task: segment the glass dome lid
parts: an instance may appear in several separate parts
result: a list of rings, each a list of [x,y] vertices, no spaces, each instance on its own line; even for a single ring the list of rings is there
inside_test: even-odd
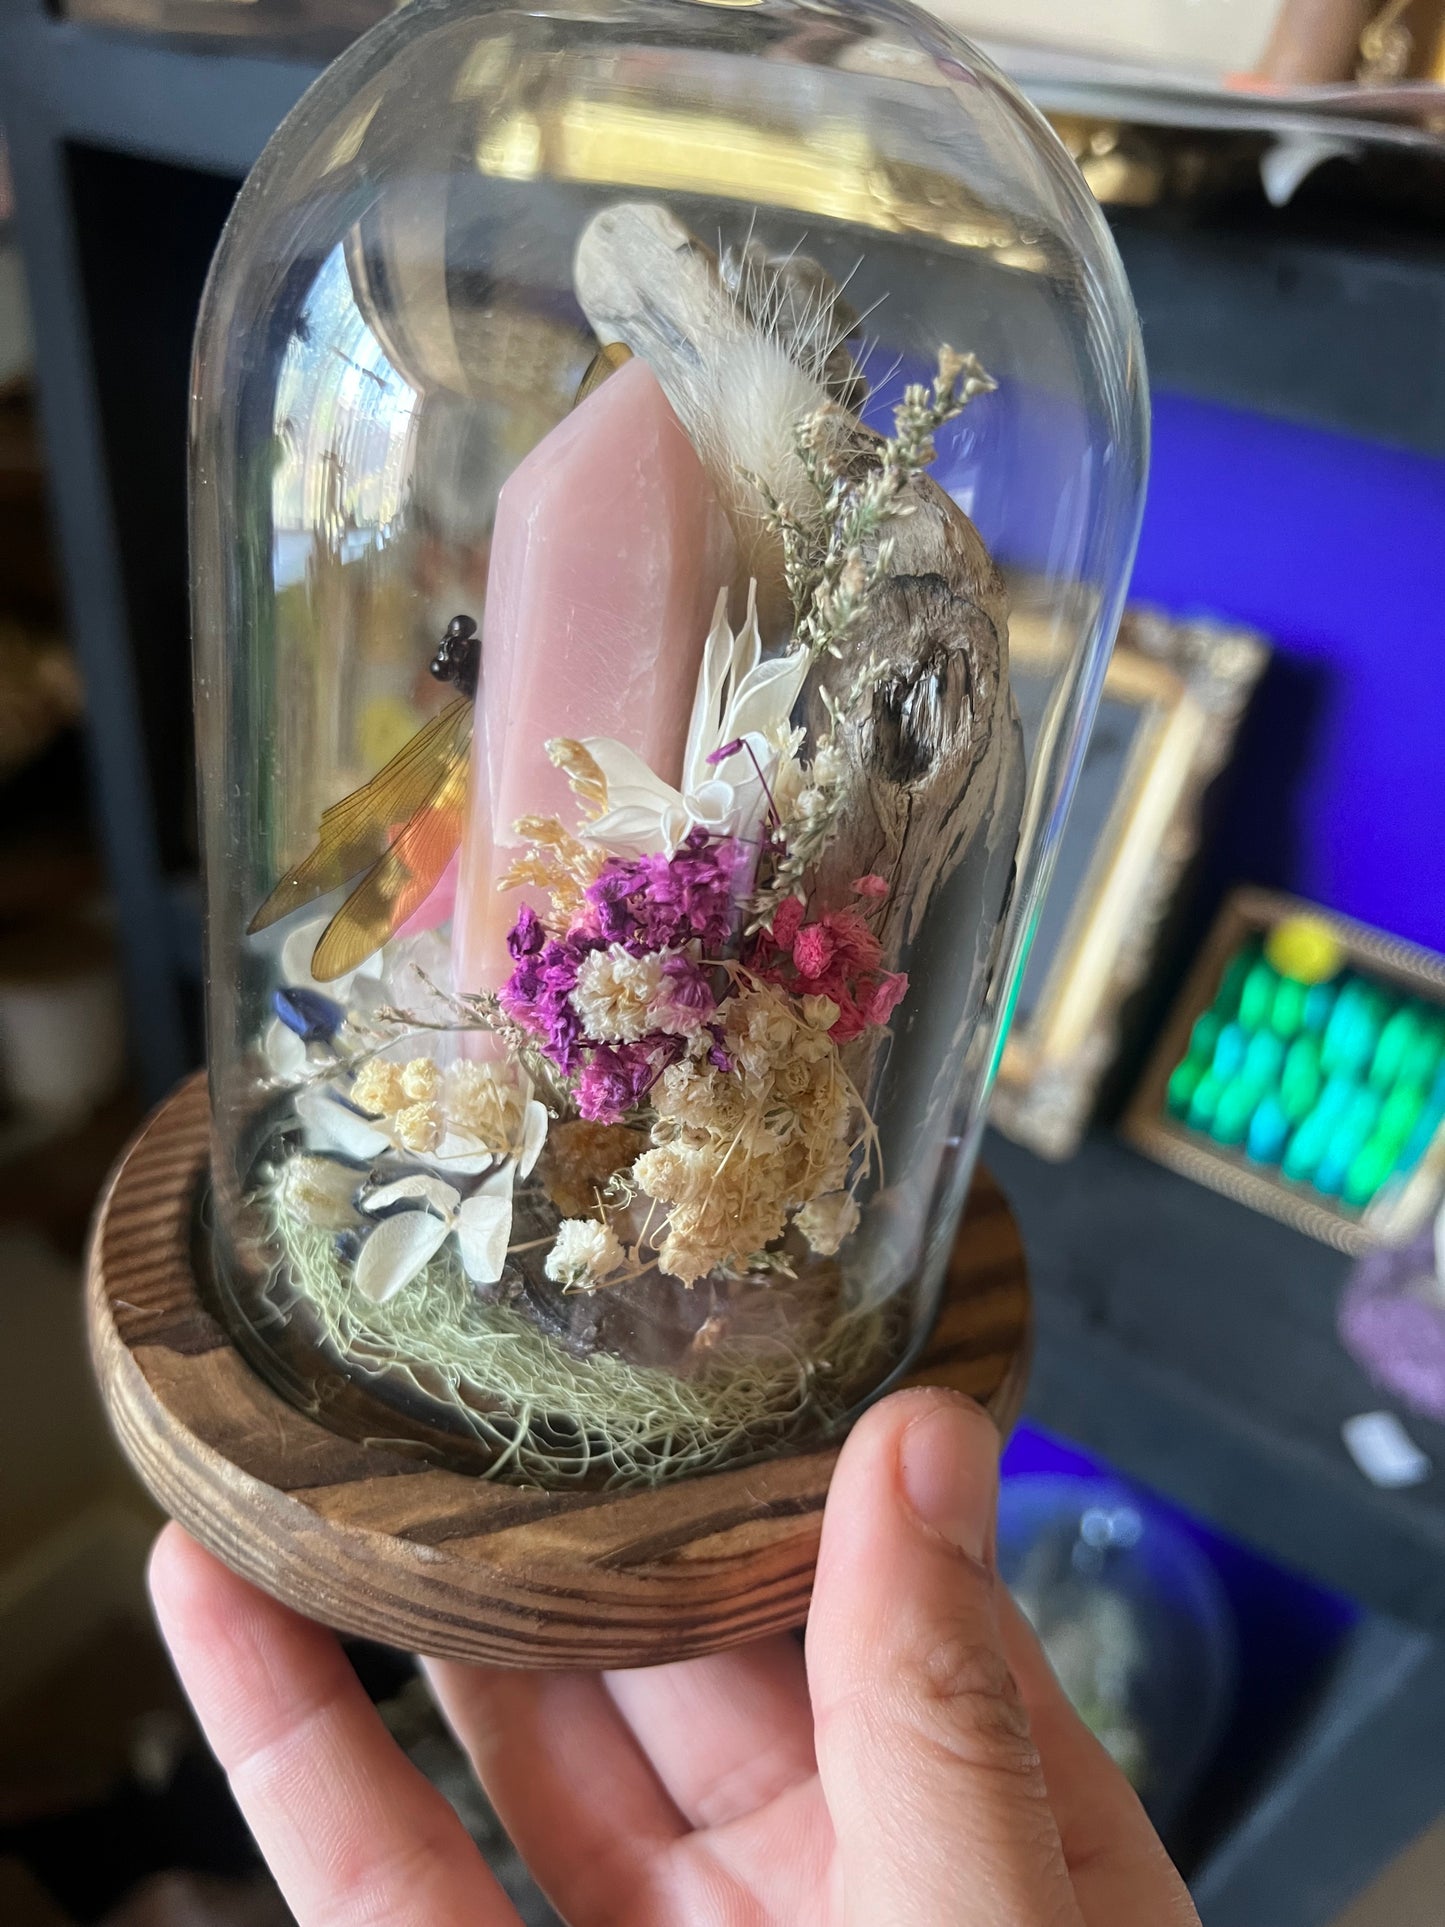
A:
[[[411,1439],[454,1466],[545,1485],[649,1482],[818,1441],[899,1373],[932,1324],[1002,1032],[1127,584],[1144,491],[1148,410],[1136,319],[1106,226],[1043,120],[968,46],[906,4],[639,0],[532,7],[420,0],[367,35],[317,82],[271,142],[240,196],[209,280],[196,345],[192,477],[198,736],[207,879],[213,1294],[254,1364],[338,1430]]]

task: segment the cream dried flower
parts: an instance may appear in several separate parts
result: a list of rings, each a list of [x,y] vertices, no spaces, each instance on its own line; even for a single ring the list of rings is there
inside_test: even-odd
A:
[[[680,789],[660,777],[629,747],[611,738],[587,738],[578,746],[605,788],[608,808],[585,825],[584,837],[612,852],[631,855],[675,851],[694,827],[703,827],[715,836],[755,840],[770,808],[770,792],[785,760],[795,755],[799,739],[790,721],[810,665],[810,656],[798,648],[778,657],[763,658],[752,584],[743,626],[735,633],[728,622],[728,588],[720,590],[703,655],[684,754]],[[579,791],[586,803],[591,792]]]
[[[850,1191],[836,1190],[821,1195],[811,1200],[797,1212],[794,1222],[815,1253],[821,1256],[835,1256],[844,1241],[857,1227],[860,1217],[859,1206]]]
[[[303,1154],[287,1159],[277,1190],[278,1202],[282,1210],[310,1225],[329,1230],[340,1230],[358,1222],[354,1202],[362,1178],[356,1169],[330,1158]]]
[[[726,1045],[737,1069],[726,1072],[702,1060],[670,1066],[653,1089],[655,1116],[651,1148],[633,1165],[633,1179],[650,1198],[666,1208],[666,1221],[656,1245],[660,1269],[690,1284],[714,1269],[747,1263],[783,1235],[789,1216],[823,1194],[844,1190],[857,1136],[857,1101],[832,1039],[774,986],[752,983],[727,1006]]]
[[[401,1088],[405,1099],[411,1103],[436,1101],[441,1087],[441,1070],[432,1057],[417,1057],[406,1063],[401,1070]]]
[[[574,1219],[561,1220],[552,1249],[545,1260],[544,1271],[549,1278],[571,1290],[594,1290],[623,1265],[625,1258],[624,1248],[612,1228],[596,1219]]]
[[[350,1090],[351,1101],[361,1110],[371,1115],[388,1116],[401,1109],[406,1100],[400,1066],[380,1058],[372,1058],[358,1069]]]
[[[807,994],[800,1000],[804,1019],[811,1028],[825,1032],[830,1031],[840,1015],[840,1008],[832,998],[822,994]]]
[[[394,1134],[399,1147],[422,1155],[434,1152],[439,1148],[445,1134],[445,1121],[440,1104],[422,1101],[406,1106],[396,1113],[393,1123]]]
[[[472,1138],[490,1150],[502,1155],[518,1141],[531,1088],[517,1079],[509,1066],[498,1063],[460,1060],[449,1066],[442,1084],[441,1102],[448,1123],[456,1130]]]
[[[635,1042],[657,1026],[649,1008],[659,999],[664,987],[662,953],[634,956],[618,943],[605,950],[591,953],[581,967],[570,1000],[589,1037],[605,1042]]]

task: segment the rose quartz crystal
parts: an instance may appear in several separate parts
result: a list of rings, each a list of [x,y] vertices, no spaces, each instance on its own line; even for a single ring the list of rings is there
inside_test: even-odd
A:
[[[511,969],[504,941],[527,894],[495,887],[517,852],[516,819],[526,815],[557,815],[571,829],[581,820],[567,780],[548,758],[545,745],[554,737],[611,736],[633,749],[667,782],[677,784],[703,646],[719,588],[731,578],[736,560],[729,526],[699,460],[649,368],[639,359],[628,362],[544,438],[515,470],[500,493],[491,553],[472,756],[471,794],[461,856],[452,945],[457,990],[495,990]]]

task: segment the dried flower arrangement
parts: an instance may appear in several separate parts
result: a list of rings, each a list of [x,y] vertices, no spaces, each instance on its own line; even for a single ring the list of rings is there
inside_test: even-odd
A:
[[[904,961],[932,895],[960,864],[999,791],[1009,725],[1003,587],[971,524],[928,478],[936,431],[993,385],[973,358],[943,350],[934,382],[906,389],[886,438],[859,424],[863,378],[844,344],[854,319],[815,264],[748,249],[712,264],[662,209],[624,205],[594,219],[577,252],[578,293],[613,366],[645,356],[729,513],[738,565],[718,587],[675,768],[610,734],[546,739],[568,803],[517,819],[493,884],[511,906],[493,982],[465,981],[456,945],[413,923],[461,835],[458,766],[470,725],[453,702],[425,748],[422,737],[322,822],[322,845],[273,891],[263,922],[371,864],[314,949],[315,925],[288,938],[266,1047],[271,1080],[291,1092],[289,1116],[258,1172],[259,1195],[280,1252],[272,1303],[306,1307],[330,1351],[357,1372],[409,1381],[487,1440],[508,1476],[656,1478],[778,1444],[831,1423],[889,1366],[888,1309],[848,1272],[848,1247],[884,1177],[870,1102],[891,1020],[910,992]],[[670,1339],[652,1358],[593,1324],[568,1327],[567,1301],[630,1297],[634,1308],[667,1302]],[[433,668],[470,700],[477,688],[476,623],[457,619]],[[768,1292],[787,1296],[786,1316],[750,1325],[747,1306]],[[390,817],[384,837],[357,831],[367,807]],[[683,325],[657,332],[670,299]]]

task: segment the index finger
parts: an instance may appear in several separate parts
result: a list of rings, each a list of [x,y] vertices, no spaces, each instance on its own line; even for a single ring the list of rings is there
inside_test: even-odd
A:
[[[450,1806],[410,1763],[386,1731],[333,1635],[303,1619],[234,1575],[173,1525],[164,1529],[151,1556],[150,1581],[156,1615],[182,1684],[298,1927],[520,1927],[517,1915]]]

